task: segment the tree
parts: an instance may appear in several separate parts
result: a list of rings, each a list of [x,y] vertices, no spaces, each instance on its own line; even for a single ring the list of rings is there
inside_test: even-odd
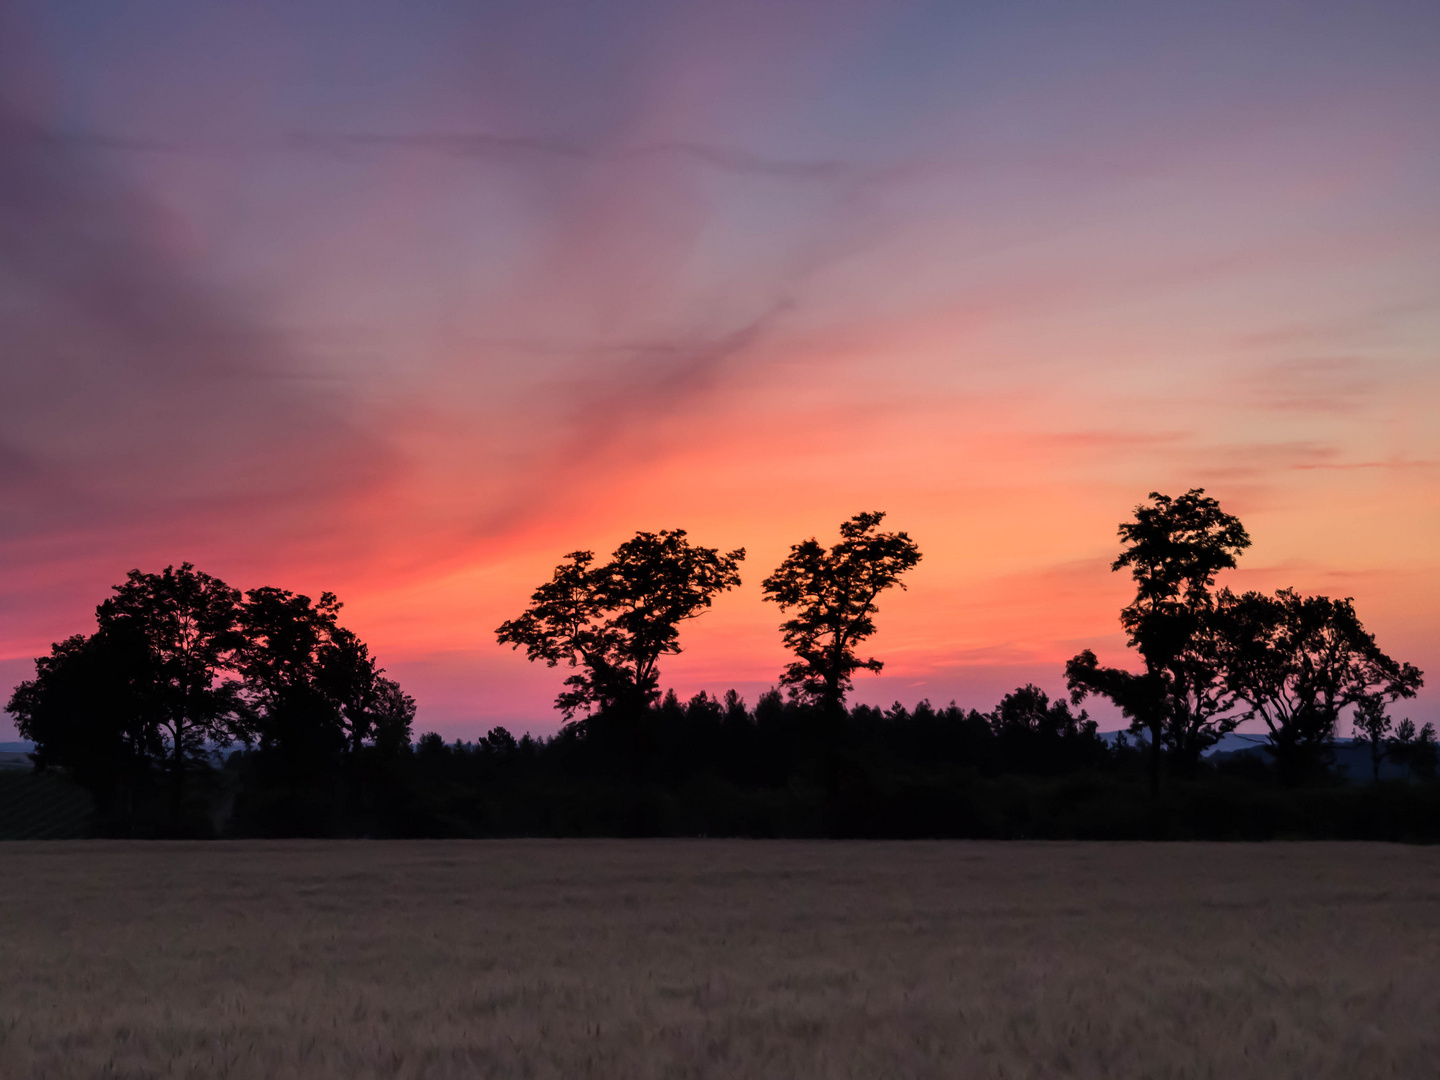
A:
[[[1417,775],[1428,778],[1435,777],[1440,749],[1433,724],[1427,723],[1417,732],[1414,722],[1407,718],[1398,723],[1394,736],[1388,740],[1387,749],[1390,756],[1405,769],[1407,779]]]
[[[170,565],[157,575],[131,570],[124,583],[113,588],[114,595],[97,607],[97,621],[103,638],[132,641],[130,679],[143,699],[147,722],[157,729],[165,743],[166,765],[170,775],[172,816],[178,817],[183,801],[184,773],[191,763],[204,760],[209,745],[228,746],[237,730],[242,706],[238,682],[228,676],[243,640],[238,630],[240,594],[222,581],[198,571],[187,561],[178,570]]]
[[[1109,698],[1130,722],[1129,731],[1136,734],[1148,733],[1151,758],[1152,790],[1158,783],[1159,750],[1166,726],[1167,708],[1167,684],[1162,675],[1149,672],[1133,673],[1123,669],[1101,666],[1093,650],[1086,649],[1066,663],[1065,675],[1072,703],[1077,705],[1090,694]]]
[[[1126,546],[1111,566],[1112,572],[1128,568],[1136,584],[1136,598],[1121,611],[1121,624],[1145,666],[1144,676],[1100,666],[1093,652],[1086,650],[1067,663],[1067,681],[1075,704],[1091,693],[1109,697],[1132,722],[1131,731],[1149,733],[1152,791],[1158,791],[1161,749],[1166,749],[1180,770],[1192,768],[1202,753],[1239,722],[1231,715],[1237,695],[1221,678],[1219,647],[1213,620],[1215,603],[1212,591],[1218,571],[1236,567],[1236,556],[1252,543],[1239,519],[1222,511],[1217,501],[1196,488],[1174,498],[1151,491],[1148,504],[1136,506],[1133,521],[1121,523],[1118,534]]]
[[[1006,767],[1012,770],[1053,774],[1094,764],[1104,757],[1107,747],[1097,734],[1097,725],[1082,709],[1077,716],[1064,699],[1052,702],[1045,691],[1031,683],[1004,696],[989,720]]]
[[[572,551],[531,597],[530,607],[516,619],[506,621],[496,631],[498,642],[526,650],[527,660],[544,660],[551,668],[562,662],[575,669],[555,703],[569,721],[577,712],[634,715],[658,700],[659,658],[680,652],[679,626],[708,610],[716,595],[740,584],[738,565],[746,556],[743,548],[723,554],[717,549],[690,544],[683,529],[639,533],[618,547],[609,562],[596,567],[593,551]]]
[[[1372,767],[1372,780],[1378,783],[1381,763],[1387,755],[1393,723],[1388,711],[1385,695],[1377,693],[1366,694],[1357,704],[1353,720],[1354,738],[1356,742],[1369,747]]]
[[[1284,775],[1299,780],[1325,765],[1342,712],[1376,694],[1388,702],[1413,696],[1423,684],[1422,672],[1408,663],[1400,664],[1382,652],[1358,619],[1352,600],[1301,595],[1292,589],[1281,589],[1272,596],[1252,591],[1237,596],[1228,590],[1221,592],[1218,611],[1224,677],[1227,687],[1248,706],[1245,718],[1258,716],[1268,728],[1269,749]]]
[[[796,615],[781,624],[784,644],[798,658],[788,665],[780,680],[794,698],[821,706],[826,712],[839,712],[851,687],[853,673],[859,670],[881,671],[884,663],[874,658],[859,659],[855,647],[875,633],[876,597],[891,586],[905,587],[899,578],[922,559],[918,546],[905,532],[878,532],[884,512],[859,513],[840,526],[841,541],[827,549],[811,538],[793,546],[779,568],[761,584],[765,600],[775,602],[783,613],[795,609]]]
[[[74,636],[52,645],[49,655],[35,659],[36,677],[18,684],[5,708],[14,716],[20,735],[36,744],[32,757],[38,771],[60,767],[93,792],[103,810],[118,808],[128,817],[133,812],[135,791],[163,749],[151,715],[143,681],[135,680],[134,673],[145,661],[143,643],[114,632]]]
[[[414,697],[404,692],[397,682],[382,675],[383,669],[379,669],[370,698],[368,736],[376,747],[388,755],[400,753],[409,747],[417,708]]]
[[[348,739],[340,706],[325,690],[324,663],[338,630],[337,617],[341,605],[333,593],[326,592],[313,604],[310,597],[271,586],[247,591],[240,615],[245,639],[239,658],[250,722],[245,734],[247,741],[278,752],[300,771],[312,771],[344,750]]]
[[[337,626],[328,631],[328,639],[318,647],[316,677],[320,690],[335,712],[350,753],[356,754],[367,741],[391,750],[409,744],[415,709],[415,700],[403,692],[397,683],[385,677],[366,645],[350,630]]]
[[[102,768],[117,769],[113,782],[131,792],[142,761],[157,760],[170,775],[171,815],[177,819],[182,809],[186,769],[205,759],[210,745],[228,745],[238,725],[241,707],[237,682],[228,676],[241,639],[238,630],[238,593],[220,580],[200,572],[189,562],[152,574],[133,570],[96,609],[98,631],[89,637],[79,635],[52,647],[51,656],[37,661],[37,679],[16,689],[16,705],[41,746],[40,763],[64,764],[87,776]],[[96,777],[92,781],[103,788],[112,784]]]

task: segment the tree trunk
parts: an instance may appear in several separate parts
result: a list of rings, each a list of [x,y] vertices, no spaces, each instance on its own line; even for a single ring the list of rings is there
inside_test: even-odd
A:
[[[1150,767],[1151,793],[1152,799],[1158,798],[1160,785],[1160,727],[1157,723],[1150,726],[1151,743],[1150,752]]]
[[[178,823],[181,816],[183,800],[183,756],[182,727],[178,721],[172,729],[173,741],[171,772],[171,816],[173,822]]]

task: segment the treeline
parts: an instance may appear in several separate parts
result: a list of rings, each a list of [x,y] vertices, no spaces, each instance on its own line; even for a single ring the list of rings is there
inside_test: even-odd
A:
[[[681,700],[660,690],[660,661],[680,651],[680,628],[738,582],[745,553],[696,546],[683,530],[638,533],[602,562],[589,550],[568,554],[520,615],[497,628],[497,640],[567,673],[556,704],[567,722],[552,739],[516,738],[500,727],[470,745],[427,734],[412,746],[413,703],[337,619],[340,603],[265,587],[242,594],[189,566],[130,577],[97,610],[97,632],[56,644],[9,702],[24,735],[37,743],[36,768],[63,770],[97,794],[100,831],[133,835],[355,835],[1156,836],[1255,837],[1273,835],[1440,839],[1435,729],[1391,714],[1423,684],[1420,671],[1383,653],[1347,599],[1216,589],[1215,580],[1251,542],[1241,523],[1196,488],[1175,499],[1154,493],[1119,530],[1123,547],[1112,568],[1131,572],[1137,595],[1120,613],[1139,670],[1105,666],[1087,649],[1067,663],[1068,701],[1025,685],[987,712],[921,704],[884,710],[846,703],[856,673],[884,666],[858,650],[876,631],[877,600],[921,560],[919,547],[906,533],[881,531],[883,513],[861,513],[841,525],[838,543],[798,542],[761,587],[784,617],[779,630],[794,658],[752,709],[734,693]],[[1342,783],[1333,769],[1335,740],[1347,718],[1370,756],[1371,784]],[[1091,694],[1110,699],[1129,720],[1132,737],[1108,742],[1080,706]],[[1256,718],[1268,733],[1262,754],[1205,756],[1225,734]],[[1405,765],[1406,781],[1380,781],[1385,759]]]
[[[1146,736],[1151,789],[1158,794],[1162,772],[1193,776],[1205,752],[1245,720],[1260,719],[1267,730],[1266,752],[1286,783],[1325,778],[1343,718],[1351,715],[1357,736],[1370,744],[1374,765],[1403,746],[1415,762],[1434,757],[1435,729],[1392,720],[1391,709],[1401,699],[1412,698],[1423,683],[1422,672],[1383,653],[1356,613],[1352,601],[1280,590],[1272,595],[1215,588],[1217,573],[1234,567],[1251,540],[1243,524],[1198,488],[1174,498],[1153,492],[1118,529],[1123,546],[1111,569],[1131,571],[1136,597],[1119,614],[1141,670],[1103,666],[1087,649],[1066,664],[1066,682],[1075,706],[1091,695],[1107,698],[1130,720],[1130,731]],[[659,699],[658,660],[679,650],[678,628],[707,609],[715,595],[738,584],[743,548],[729,553],[691,545],[683,531],[638,534],[600,565],[590,551],[573,552],[533,594],[529,609],[497,630],[497,638],[552,666],[564,663],[573,670],[555,705],[581,729],[598,717],[614,724],[644,714]],[[780,566],[762,582],[763,597],[791,616],[779,627],[794,658],[778,679],[792,702],[830,717],[838,731],[855,671],[881,671],[882,661],[860,657],[856,649],[875,632],[876,599],[921,560],[918,545],[905,533],[880,532],[883,513],[860,513],[840,526],[840,542],[827,548],[813,538],[794,545]]]
[[[414,781],[394,820],[402,836],[747,836],[751,837],[1201,839],[1329,838],[1440,841],[1440,782],[1417,769],[1414,779],[1355,784],[1327,774],[1286,782],[1268,759],[1252,752],[1203,759],[1182,775],[1168,773],[1158,795],[1149,790],[1149,750],[1143,739],[1106,740],[1084,714],[1028,685],[1009,694],[990,712],[931,706],[823,710],[772,689],[750,709],[733,691],[718,699],[703,693],[683,702],[671,693],[636,719],[592,718],[543,740],[495,729],[479,741],[447,743],[435,733],[423,736],[404,768]]]

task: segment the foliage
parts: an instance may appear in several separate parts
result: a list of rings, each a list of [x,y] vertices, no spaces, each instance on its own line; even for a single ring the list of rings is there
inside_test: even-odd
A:
[[[1236,556],[1252,543],[1239,519],[1221,511],[1218,502],[1197,487],[1174,499],[1153,491],[1149,496],[1151,505],[1140,504],[1134,510],[1134,521],[1121,523],[1118,530],[1121,541],[1129,545],[1113,562],[1112,571],[1129,568],[1137,586],[1136,599],[1122,611],[1122,625],[1132,636],[1131,644],[1143,652],[1164,656],[1184,643],[1185,635],[1169,636],[1164,618],[1182,618],[1208,605],[1216,573],[1236,567]]]
[[[838,710],[851,688],[854,671],[881,671],[884,663],[874,658],[860,659],[855,648],[875,632],[876,597],[891,586],[905,587],[899,578],[921,560],[920,550],[905,532],[877,532],[884,512],[859,513],[840,526],[841,541],[827,549],[811,538],[793,546],[780,567],[762,583],[765,600],[776,602],[782,613],[794,609],[797,614],[781,624],[785,646],[798,657],[782,674],[780,682],[801,700]]]
[[[551,668],[562,662],[575,669],[555,703],[569,721],[578,711],[636,713],[658,699],[659,658],[680,652],[679,625],[704,613],[716,595],[740,584],[738,565],[746,556],[743,548],[727,553],[690,543],[682,529],[640,533],[619,546],[608,563],[595,566],[593,551],[574,551],[532,595],[530,607],[516,619],[505,622],[496,631],[498,642],[525,649],[528,660],[544,660]]]
[[[218,579],[198,571],[187,561],[178,569],[168,565],[160,574],[130,571],[125,582],[113,588],[114,595],[98,605],[96,618],[102,638],[132,641],[137,662],[130,669],[131,689],[143,699],[142,713],[166,744],[174,813],[179,814],[185,767],[206,757],[208,745],[226,746],[240,726],[243,708],[236,679],[227,677],[243,639],[239,632],[239,593]]]
[[[1097,735],[1097,725],[1083,710],[1077,715],[1071,712],[1069,703],[1062,699],[1052,702],[1043,690],[1032,684],[1027,684],[1002,698],[990,720],[994,735],[1001,745],[1001,756],[1010,761],[1027,763],[1030,768],[1023,770],[1054,774],[1100,765],[1107,757],[1105,744]]]
[[[1237,692],[1221,678],[1219,644],[1213,618],[1215,602],[1212,590],[1217,572],[1236,567],[1236,556],[1252,543],[1239,519],[1223,512],[1216,500],[1193,488],[1176,499],[1151,491],[1148,504],[1136,506],[1133,521],[1121,523],[1118,530],[1125,548],[1112,564],[1112,572],[1129,568],[1136,585],[1135,599],[1121,611],[1121,624],[1145,665],[1143,677],[1099,665],[1094,653],[1086,649],[1066,665],[1067,682],[1077,703],[1090,693],[1108,696],[1132,721],[1132,731],[1149,733],[1152,757],[1152,784],[1158,786],[1161,748],[1167,750],[1181,771],[1193,770],[1201,754],[1239,722],[1230,714]]]
[[[361,639],[335,622],[341,604],[328,592],[317,602],[274,587],[253,590],[245,596],[187,563],[153,575],[134,570],[96,610],[97,630],[56,644],[36,662],[36,677],[17,686],[7,707],[15,716],[21,735],[37,744],[33,757],[38,769],[62,768],[95,794],[106,830],[130,833],[138,828],[205,833],[217,750],[238,739],[268,754],[292,787],[313,787],[335,772],[343,753],[353,764],[364,750],[394,758],[408,751],[415,704],[392,679],[386,679]],[[151,806],[156,772],[169,775],[168,823]]]
[[[338,627],[339,600],[327,591],[315,603],[307,596],[268,586],[247,592],[241,614],[245,643],[238,658],[251,715],[245,741],[303,756],[323,758],[342,749],[346,741],[338,710],[326,694],[321,681],[324,656]]]
[[[1371,759],[1373,781],[1378,783],[1381,763],[1386,757],[1393,726],[1384,694],[1370,693],[1361,698],[1356,704],[1353,723],[1355,741],[1368,746]]]
[[[416,707],[414,699],[403,691],[395,681],[386,678],[364,642],[353,631],[337,626],[329,631],[329,639],[319,650],[315,681],[322,694],[331,704],[351,753],[355,753],[370,740],[394,751],[409,744]]]
[[[1121,621],[1146,668],[1139,674],[1101,666],[1092,650],[1084,650],[1067,664],[1066,675],[1074,702],[1092,693],[1111,698],[1131,721],[1131,731],[1149,733],[1152,790],[1158,790],[1162,749],[1178,774],[1193,773],[1204,750],[1243,721],[1259,716],[1269,731],[1269,749],[1283,776],[1292,781],[1325,774],[1341,714],[1353,706],[1358,735],[1371,746],[1372,775],[1378,780],[1380,760],[1388,753],[1386,704],[1413,695],[1422,682],[1419,670],[1384,655],[1360,622],[1349,599],[1337,600],[1283,589],[1274,594],[1211,592],[1218,571],[1236,566],[1235,556],[1251,543],[1243,525],[1197,488],[1175,499],[1151,492],[1150,505],[1137,506],[1134,521],[1119,526],[1126,547],[1111,569],[1130,568],[1137,585],[1136,598],[1121,612]]]
[[[1414,722],[1406,718],[1397,725],[1394,736],[1388,741],[1387,754],[1405,769],[1407,777],[1416,776],[1428,779],[1435,779],[1440,749],[1433,724],[1427,723],[1417,731]]]
[[[50,654],[36,659],[36,677],[18,684],[5,708],[15,717],[20,736],[35,743],[33,758],[38,770],[65,769],[96,794],[104,810],[129,805],[155,759],[164,753],[155,723],[149,712],[143,681],[134,675],[149,667],[140,642],[113,629],[109,632],[74,636],[52,645]]]
[[[1220,594],[1218,613],[1224,677],[1227,688],[1247,706],[1243,718],[1259,717],[1268,729],[1270,749],[1284,771],[1295,775],[1316,770],[1323,762],[1343,711],[1351,705],[1373,710],[1372,698],[1390,702],[1412,696],[1423,683],[1422,674],[1409,663],[1399,663],[1381,651],[1360,622],[1351,600],[1305,595],[1283,588],[1272,596],[1253,591],[1238,595],[1226,590]]]
[[[514,738],[500,731],[470,744],[427,735],[407,762],[415,796],[405,826],[412,834],[461,836],[578,835],[1076,838],[1143,839],[1260,839],[1276,836],[1440,840],[1440,788],[1426,778],[1358,785],[1317,777],[1304,784],[1289,783],[1258,755],[1202,760],[1189,776],[1173,776],[1158,799],[1149,795],[1146,754],[1122,742],[1106,743],[1089,720],[1030,685],[1008,694],[989,712],[921,702],[911,708],[858,705],[836,714],[772,691],[747,710],[735,695],[667,696],[650,710],[655,739],[650,766],[641,777],[608,752],[606,743],[588,728],[570,725],[550,739]]]
[[[590,552],[573,552],[498,638],[551,665],[573,666],[559,705],[588,715],[545,739],[494,728],[472,745],[428,733],[410,745],[416,703],[381,668],[360,637],[339,624],[340,601],[266,586],[241,595],[186,563],[158,574],[132,573],[97,610],[96,632],[56,643],[9,701],[39,769],[66,773],[96,794],[98,831],[141,835],[577,835],[1258,837],[1288,835],[1440,839],[1435,728],[1389,718],[1389,707],[1421,686],[1421,672],[1382,653],[1346,599],[1211,590],[1247,540],[1243,528],[1197,489],[1174,501],[1155,494],[1120,531],[1127,545],[1114,565],[1135,575],[1137,597],[1121,614],[1144,670],[1106,668],[1086,649],[1067,664],[1068,702],[1030,683],[1004,696],[990,712],[931,704],[845,707],[854,671],[880,669],[855,651],[875,630],[876,599],[921,558],[906,533],[880,533],[881,513],[855,515],[833,547],[799,543],[763,587],[790,617],[782,628],[797,659],[751,710],[737,693],[659,694],[659,659],[679,651],[680,626],[737,583],[743,553],[691,546],[684,532],[638,533],[600,566]],[[1370,751],[1374,783],[1359,787],[1330,772],[1329,751],[1346,708]],[[1272,755],[1202,755],[1220,734],[1251,715],[1268,725]],[[1115,701],[1150,744],[1106,740],[1078,703],[1093,692]],[[1405,780],[1379,780],[1382,757],[1403,767]],[[218,767],[216,748],[235,739],[245,744]],[[165,777],[171,779],[168,822],[157,810]],[[1173,778],[1159,793],[1162,763]]]

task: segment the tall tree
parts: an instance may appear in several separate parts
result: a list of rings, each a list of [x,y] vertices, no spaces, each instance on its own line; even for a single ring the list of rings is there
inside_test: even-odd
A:
[[[1149,734],[1152,791],[1158,791],[1162,747],[1182,770],[1193,766],[1200,754],[1239,722],[1232,714],[1237,693],[1222,680],[1219,645],[1213,621],[1215,576],[1221,570],[1236,567],[1236,556],[1252,543],[1239,519],[1222,511],[1216,500],[1193,488],[1176,499],[1151,491],[1148,504],[1136,506],[1133,521],[1121,523],[1118,532],[1124,548],[1112,565],[1112,571],[1129,569],[1136,584],[1136,598],[1121,611],[1121,623],[1145,667],[1144,676],[1100,666],[1093,652],[1085,650],[1067,664],[1067,681],[1076,704],[1089,693],[1109,697],[1132,720],[1132,730]]]
[[[830,712],[841,710],[856,670],[881,671],[884,663],[874,658],[860,659],[855,648],[875,632],[876,598],[891,586],[905,587],[899,578],[922,559],[918,546],[905,532],[878,532],[884,512],[859,513],[840,525],[841,541],[827,549],[813,537],[793,546],[779,568],[761,584],[765,600],[775,602],[783,613],[793,609],[797,614],[781,624],[784,644],[798,658],[788,665],[780,680],[796,698],[815,704]]]
[[[242,639],[238,627],[240,594],[222,581],[197,570],[187,562],[155,574],[132,570],[96,610],[101,635],[111,639],[125,639],[137,645],[131,677],[145,700],[148,718],[163,737],[171,783],[172,814],[178,817],[182,803],[185,771],[192,762],[204,759],[208,744],[224,746],[232,741],[240,720],[241,702],[238,682],[230,676]]]
[[[314,603],[308,596],[272,587],[262,587],[246,592],[240,617],[246,641],[238,659],[251,719],[246,738],[266,750],[279,752],[299,771],[310,771],[343,751],[348,742],[340,709],[324,687],[323,662],[338,630],[337,617],[341,605],[333,593],[326,592]]]
[[[1305,595],[1283,588],[1272,596],[1252,591],[1239,595],[1223,590],[1219,604],[1225,685],[1249,707],[1245,717],[1258,716],[1267,726],[1270,750],[1282,772],[1292,779],[1303,778],[1324,764],[1343,711],[1352,706],[1367,708],[1365,701],[1375,695],[1388,702],[1410,697],[1423,685],[1422,673],[1410,664],[1396,662],[1377,647],[1373,636],[1361,625],[1351,600]]]
[[[641,711],[658,700],[659,658],[680,652],[679,626],[705,612],[717,594],[739,585],[738,565],[746,556],[743,548],[722,554],[719,550],[691,544],[684,529],[657,532],[640,532],[617,548],[609,562],[596,566],[593,551],[579,551],[568,554],[549,580],[532,594],[530,607],[516,619],[506,621],[496,631],[498,642],[525,649],[528,660],[544,660],[551,668],[563,662],[574,669],[556,703],[569,721],[578,711],[608,713]]]

